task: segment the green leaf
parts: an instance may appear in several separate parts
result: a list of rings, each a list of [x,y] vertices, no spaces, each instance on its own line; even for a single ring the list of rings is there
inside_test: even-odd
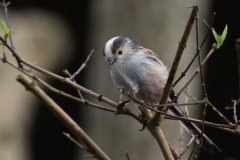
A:
[[[8,29],[5,23],[5,22],[0,20],[0,26],[5,34],[7,34],[8,33]]]
[[[212,31],[216,41],[217,41],[218,37],[218,36],[215,30],[213,28]]]
[[[13,34],[15,33],[6,33],[4,36],[6,40],[8,37],[8,36]]]
[[[216,44],[220,47],[222,43],[222,39],[220,35],[218,35],[217,43],[219,44]]]
[[[227,24],[221,36],[219,34],[218,36],[216,32],[213,28],[212,31],[214,36],[216,41],[217,41],[217,46],[220,47],[223,43],[225,39],[227,34],[228,27]]]
[[[225,27],[225,28],[221,36],[221,46],[222,44],[223,43],[225,39],[227,34],[228,28],[227,23]]]

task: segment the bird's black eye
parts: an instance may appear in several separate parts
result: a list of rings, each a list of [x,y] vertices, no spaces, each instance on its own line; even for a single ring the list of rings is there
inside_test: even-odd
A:
[[[122,54],[122,50],[119,50],[118,53],[120,56]]]

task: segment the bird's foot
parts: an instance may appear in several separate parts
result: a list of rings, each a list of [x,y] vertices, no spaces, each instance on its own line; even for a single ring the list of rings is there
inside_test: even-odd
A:
[[[142,118],[140,121],[141,124],[143,124],[143,126],[141,130],[138,131],[143,131],[146,127],[148,123],[148,119],[146,118]]]
[[[127,100],[123,102],[118,104],[117,109],[118,113],[122,113],[123,109],[124,106],[132,102],[131,100]]]
[[[146,127],[148,123],[148,118],[142,118],[140,121],[141,124],[143,124],[142,129],[138,131],[143,131]],[[137,107],[140,109],[142,117],[144,114],[144,113],[141,107]]]

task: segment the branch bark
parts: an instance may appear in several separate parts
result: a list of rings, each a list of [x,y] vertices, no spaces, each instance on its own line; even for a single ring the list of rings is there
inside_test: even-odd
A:
[[[170,148],[169,150],[168,142],[167,142],[163,133],[160,126],[156,127],[155,128],[155,124],[151,123],[150,124],[149,122],[148,127],[150,131],[153,135],[157,141],[159,145],[164,156],[165,160],[174,160],[174,158],[172,154]],[[143,107],[141,107],[145,117],[148,119],[151,119],[152,118],[152,114],[150,110],[142,106]]]
[[[169,76],[166,83],[163,94],[160,101],[160,104],[164,104],[168,102],[167,101],[169,96],[170,90],[171,92],[173,82],[178,66],[181,59],[182,54],[186,46],[188,39],[190,33],[194,22],[195,17],[195,13],[196,9],[198,12],[198,6],[193,6],[193,8],[187,24],[181,40],[179,43],[178,49],[170,71]],[[164,117],[165,116],[158,113],[156,113],[151,121],[154,123],[161,123],[161,121]],[[163,108],[158,109],[161,111],[162,111],[165,109]]]
[[[45,104],[48,108],[49,109],[72,131],[80,141],[82,141],[91,152],[93,155],[102,160],[110,160],[110,159],[95,143],[78,125],[74,120],[72,120],[70,116],[65,112],[44,92],[43,91],[34,81],[27,77],[23,75],[19,75],[17,78],[17,81],[24,85],[26,89],[30,91]]]

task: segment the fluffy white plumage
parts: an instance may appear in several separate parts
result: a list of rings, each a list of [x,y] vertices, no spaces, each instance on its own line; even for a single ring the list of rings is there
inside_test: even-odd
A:
[[[109,40],[106,44],[103,50],[104,55],[110,71],[114,84],[118,87],[122,87],[133,96],[133,93],[139,99],[149,103],[159,103],[168,75],[167,67],[165,66],[155,53],[150,50],[145,48],[139,44],[128,38],[119,36],[120,37],[115,37]]]
[[[158,57],[155,53],[132,40],[126,37],[119,36],[111,39],[106,43],[103,49],[103,54],[108,66],[113,81],[116,87],[119,89],[123,87],[131,96],[134,96],[138,99],[148,103],[159,103],[168,77],[168,72],[167,68]],[[201,130],[193,123],[180,122],[188,132],[194,131],[194,134],[201,134]],[[179,116],[186,117],[185,113],[181,109],[174,105],[169,111],[173,114]],[[210,145],[209,149],[210,148],[214,147],[218,152],[222,152],[204,133],[204,139],[206,143]]]

